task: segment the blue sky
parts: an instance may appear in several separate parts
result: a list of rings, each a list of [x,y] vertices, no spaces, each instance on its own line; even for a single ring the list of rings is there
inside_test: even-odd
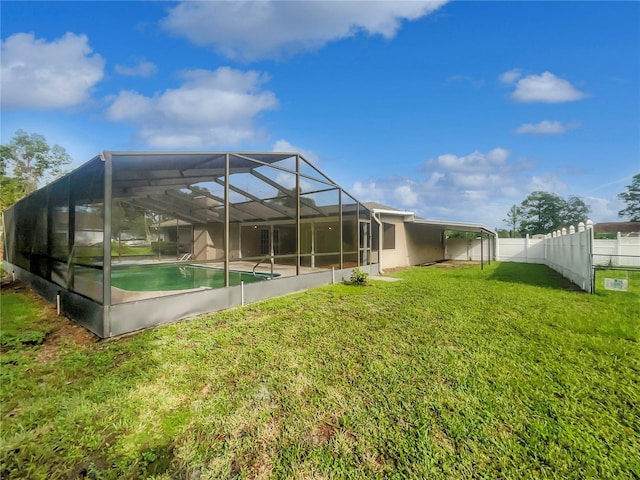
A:
[[[640,170],[640,2],[368,2],[364,1],[284,2],[1,2],[2,60],[2,143],[7,143],[18,129],[44,134],[50,144],[64,145],[78,166],[102,150],[298,150],[361,201],[375,200],[428,218],[477,222],[502,229],[507,210],[535,190],[581,196],[592,208],[593,221],[615,221],[622,206],[617,196]]]

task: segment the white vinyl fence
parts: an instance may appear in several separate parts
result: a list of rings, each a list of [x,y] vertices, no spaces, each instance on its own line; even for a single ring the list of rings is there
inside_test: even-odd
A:
[[[598,239],[594,240],[593,253],[593,261],[594,265],[601,266],[611,265],[612,266],[621,266],[640,267],[640,237],[622,237],[619,232],[616,239]]]
[[[590,292],[592,291],[592,273],[591,256],[593,237],[592,222],[588,220],[586,228],[584,224],[580,223],[576,232],[573,226],[568,229],[562,229],[547,235],[543,238],[531,239],[528,235],[524,238],[514,239],[499,238],[496,259],[500,261],[544,264],[555,270],[584,290]]]
[[[617,267],[640,267],[640,237],[622,237],[619,233],[616,240],[593,239],[593,223],[587,220],[587,226],[580,222],[577,232],[573,226],[548,234],[543,238],[508,238],[498,238],[495,252],[491,250],[491,258],[504,262],[514,262],[544,264],[557,271],[584,290],[590,292],[593,288],[593,266],[600,267],[609,265]],[[445,248],[445,258],[453,260],[473,260],[488,259],[488,242],[485,238],[484,248],[481,249],[480,239],[448,239]]]
[[[565,228],[544,239],[545,245],[545,264],[555,270],[585,291],[593,292],[593,271],[591,263],[591,257],[593,237],[592,223],[588,222],[588,228],[584,229],[584,224],[580,223],[579,231],[577,233],[571,226],[568,234]]]
[[[500,261],[510,262],[533,263],[545,264],[545,239],[531,238],[528,235],[524,238],[499,238],[496,259]]]
[[[481,239],[475,239],[450,238],[446,240],[445,249],[445,258],[450,260],[471,261],[480,261],[482,256],[484,259],[488,259],[487,239],[484,240],[485,244],[481,248]]]

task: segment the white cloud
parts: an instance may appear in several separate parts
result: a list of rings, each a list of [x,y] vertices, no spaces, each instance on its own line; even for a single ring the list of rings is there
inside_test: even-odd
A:
[[[417,205],[419,200],[418,194],[414,192],[410,184],[402,184],[404,185],[399,185],[393,189],[392,196],[394,200],[394,204],[398,205],[402,207],[413,207]]]
[[[516,80],[522,76],[522,69],[512,69],[512,70],[505,72],[504,73],[500,75],[499,79],[501,83],[508,84],[513,84]]]
[[[349,192],[353,194],[359,201],[366,202],[382,202],[385,197],[385,193],[379,184],[374,181],[365,181],[367,182],[356,181],[353,185]]]
[[[251,60],[262,58],[275,58],[300,52],[317,50],[329,42],[353,36],[361,32],[371,35],[380,35],[388,39],[394,37],[404,21],[411,21],[430,14],[444,4],[447,0],[393,1],[329,1],[289,2],[267,1],[211,2],[182,2],[172,9],[162,23],[165,28],[176,35],[183,36],[196,45],[211,46],[229,58]]]
[[[431,173],[425,185],[426,187],[431,188],[435,187],[438,183],[438,182],[446,177],[447,176],[443,173],[435,171],[435,172]]]
[[[542,191],[559,194],[567,191],[568,186],[555,175],[550,173],[544,173],[546,174],[532,176],[527,187],[527,192]]]
[[[566,124],[556,121],[544,120],[536,124],[529,123],[522,125],[516,129],[516,133],[521,134],[544,135],[558,135],[567,132],[568,130],[577,128],[581,125],[577,122],[574,122]]]
[[[452,172],[450,175],[451,184],[456,187],[489,189],[500,188],[504,179],[504,176],[499,174],[475,173],[466,173]]]
[[[272,151],[277,152],[296,152],[302,155],[306,160],[315,165],[318,165],[319,161],[319,156],[315,152],[298,147],[283,139],[280,139],[274,143]]]
[[[601,222],[611,222],[620,221],[618,213],[624,206],[620,200],[616,196],[608,198],[588,196],[582,199],[591,207],[591,211],[589,217],[594,223]]]
[[[137,65],[131,66],[119,65],[119,64],[115,66],[115,70],[118,74],[126,76],[132,76],[149,77],[157,73],[158,69],[154,63],[146,61],[140,61]]]
[[[498,147],[485,152],[474,151],[466,155],[447,153],[425,161],[420,170],[422,174],[417,174],[409,179],[400,177],[372,178],[366,181],[355,182],[351,190],[361,201],[374,201],[400,209],[407,209],[424,218],[482,223],[492,227],[502,227],[507,210],[512,204],[519,204],[531,191],[540,190],[563,194],[567,192],[567,185],[557,176],[550,172],[534,172],[532,162],[522,158],[514,158],[508,150]]]
[[[256,118],[263,112],[277,108],[278,104],[277,98],[272,92],[261,90],[262,84],[267,80],[266,76],[254,71],[244,72],[226,67],[221,67],[214,71],[202,70],[191,70],[181,73],[185,81],[179,88],[169,89],[150,97],[131,91],[123,91],[118,94],[108,109],[107,114],[109,119],[134,125],[139,129],[138,134],[149,146],[159,148],[189,148],[219,145],[232,145],[255,139],[258,135],[254,123]]]
[[[587,96],[578,90],[566,80],[558,77],[548,71],[538,75],[530,75],[519,79],[516,84],[516,90],[511,94],[511,98],[518,102],[529,103],[541,102],[544,103],[559,103],[579,100]]]
[[[88,99],[92,88],[103,78],[105,61],[99,54],[93,54],[87,36],[67,33],[60,38],[49,42],[42,39],[36,39],[32,33],[16,33],[0,43],[2,62],[1,71],[2,109],[22,108],[42,110],[64,108],[80,104]]]
[[[475,151],[468,155],[460,157],[453,154],[443,154],[434,159],[427,160],[427,165],[455,171],[486,171],[497,166],[505,164],[509,156],[509,151],[502,148],[495,148],[485,154]]]

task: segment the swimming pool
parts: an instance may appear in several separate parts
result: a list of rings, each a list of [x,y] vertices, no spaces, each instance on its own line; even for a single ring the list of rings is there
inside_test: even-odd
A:
[[[160,266],[139,266],[120,269],[113,269],[111,275],[111,286],[130,291],[154,291],[185,290],[203,287],[214,288],[224,287],[224,269],[191,265],[162,265]],[[258,273],[254,276],[251,272],[231,270],[229,274],[229,286],[240,285],[241,281],[248,283],[266,280],[271,276]]]

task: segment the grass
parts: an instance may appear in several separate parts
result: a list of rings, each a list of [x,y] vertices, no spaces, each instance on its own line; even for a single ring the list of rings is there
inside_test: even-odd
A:
[[[123,244],[118,244],[118,242],[112,242],[111,257],[126,256],[157,256],[157,253],[153,253],[151,246],[130,246]],[[94,257],[99,257],[103,255],[103,248],[100,244],[99,246],[80,246],[76,248],[75,257],[79,258]]]
[[[51,326],[42,321],[40,313],[41,309],[37,303],[32,301],[28,296],[20,293],[6,293],[2,295],[2,320],[0,323],[0,345],[5,348],[17,348],[22,346],[37,345],[41,344],[45,339],[46,335],[51,332]]]
[[[402,282],[372,282],[366,288],[339,284],[198,318],[113,341],[90,344],[61,343],[55,355],[42,358],[43,346],[22,345],[2,354],[0,475],[4,478],[402,478],[640,478],[640,400],[639,295],[637,291],[589,294],[565,290],[563,280],[542,265],[494,264],[481,270],[476,266],[450,269],[416,268],[397,273]],[[6,314],[3,294],[3,323]]]

